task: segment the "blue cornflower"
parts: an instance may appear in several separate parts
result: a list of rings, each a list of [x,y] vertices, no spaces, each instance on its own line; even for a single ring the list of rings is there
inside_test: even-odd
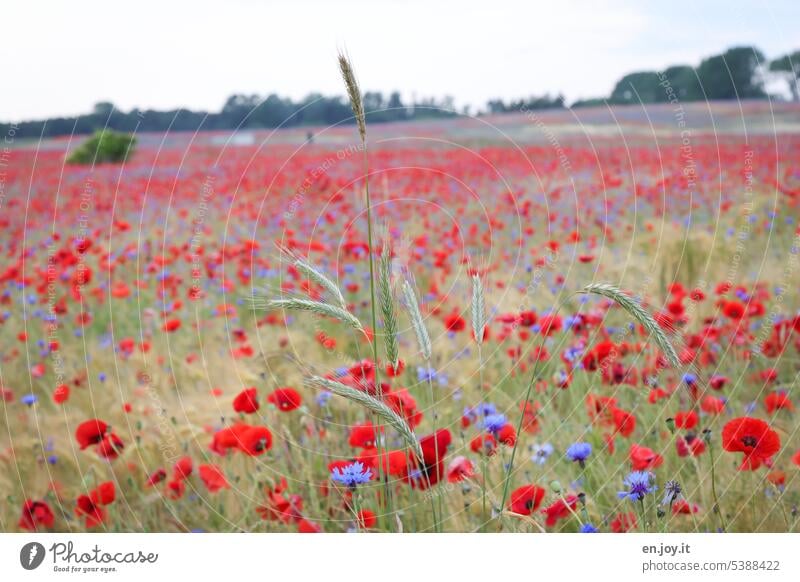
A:
[[[494,434],[500,431],[507,423],[506,417],[502,414],[492,414],[485,417],[483,424],[484,428],[489,432]]]
[[[365,468],[361,462],[354,462],[341,469],[337,467],[332,470],[331,477],[333,480],[346,486],[354,489],[357,485],[369,482],[372,476],[371,470]]]
[[[545,443],[540,445],[536,443],[533,448],[534,453],[532,457],[531,456],[532,461],[538,465],[544,465],[549,457],[553,454],[554,450],[553,446],[549,443]]]
[[[421,366],[417,368],[418,381],[421,382],[426,381],[424,382],[437,380],[437,371],[433,368],[421,367]]]
[[[592,452],[592,448],[591,444],[583,442],[578,442],[569,446],[566,452],[566,455],[569,460],[574,462],[578,462],[582,468],[585,466],[585,462]]]
[[[583,533],[598,533],[599,530],[592,524],[587,522],[588,523],[583,524],[578,532]]]
[[[35,394],[28,394],[21,397],[20,401],[24,404],[31,406],[39,400]]]
[[[629,489],[618,493],[619,499],[628,499],[632,501],[640,501],[648,494],[655,492],[658,487],[650,482],[655,478],[653,474],[649,472],[639,471],[635,471],[628,474],[622,482]]]
[[[665,485],[665,494],[661,502],[661,505],[672,505],[676,501],[680,499],[682,495],[682,489],[679,483],[674,480],[669,480]]]
[[[683,376],[683,382],[690,386],[696,383],[697,379],[697,378],[694,374],[690,373],[685,373]]]
[[[102,372],[100,374],[99,372],[98,378],[100,382],[105,382],[107,378],[107,377],[106,373]]]
[[[485,403],[480,403],[476,408],[476,412],[480,415],[485,417],[496,413],[498,408],[492,403],[487,402]]]
[[[328,391],[321,391],[316,397],[315,401],[318,406],[323,407],[326,405],[332,396],[332,393]]]

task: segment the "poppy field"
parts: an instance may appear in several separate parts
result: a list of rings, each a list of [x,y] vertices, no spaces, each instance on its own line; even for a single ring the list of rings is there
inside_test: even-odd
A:
[[[12,143],[3,155],[0,197],[0,454],[3,531],[214,532],[796,532],[800,499],[800,440],[795,391],[800,359],[800,222],[800,137],[789,129],[722,131],[708,123],[683,132],[668,108],[614,108],[614,125],[595,120],[607,111],[559,112],[370,126],[362,143],[358,126],[228,133],[143,134],[125,164],[67,165],[64,158],[81,137]],[[777,113],[796,117],[797,105],[784,104]],[[742,117],[764,116],[745,102]]]

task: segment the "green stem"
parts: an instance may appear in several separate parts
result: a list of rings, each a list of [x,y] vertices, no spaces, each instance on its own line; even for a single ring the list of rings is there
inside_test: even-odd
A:
[[[438,443],[438,438],[436,438],[437,426],[437,418],[434,403],[434,391],[430,371],[432,367],[430,358],[426,359],[427,373],[427,379],[430,403],[433,419],[434,449],[434,453],[437,459],[439,458]],[[441,495],[438,495],[439,512],[437,516],[437,504],[430,481],[430,477],[428,475],[428,492],[430,496],[431,506],[434,522],[434,531],[438,533],[441,531],[441,522],[442,508]],[[420,462],[424,462],[422,459]]]
[[[377,340],[377,324],[374,264],[373,232],[371,214],[371,199],[369,189],[369,170],[368,153],[366,141],[362,137],[362,144],[364,152],[363,159],[367,224],[368,248],[370,283],[370,299],[372,330],[372,347],[375,375],[375,386],[379,400],[383,401],[383,395],[380,380],[380,371]],[[377,441],[378,463],[378,479],[383,484],[387,507],[390,516],[393,512],[391,489],[387,480],[383,479],[383,450],[379,432]],[[389,528],[391,529],[391,518],[389,518]]]
[[[727,525],[725,521],[724,514],[720,506],[716,487],[715,460],[712,442],[710,438],[708,440],[710,463],[711,461],[711,476],[712,494],[714,502],[713,512],[719,516],[720,521],[723,532],[727,531]]]

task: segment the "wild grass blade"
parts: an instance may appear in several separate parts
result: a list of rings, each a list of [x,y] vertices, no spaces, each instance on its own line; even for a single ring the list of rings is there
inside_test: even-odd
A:
[[[416,295],[408,280],[404,280],[402,287],[402,292],[406,308],[409,313],[411,321],[417,340],[421,352],[424,359],[429,361],[432,356],[432,345],[428,332],[421,314]]]
[[[602,296],[612,300],[623,309],[635,320],[645,328],[672,366],[680,366],[680,359],[674,347],[664,331],[651,314],[642,306],[640,302],[614,285],[603,283],[595,283],[586,286],[577,293],[584,294],[593,294]]]
[[[472,276],[472,300],[471,304],[472,318],[472,326],[475,339],[479,344],[483,342],[484,333],[486,324],[485,305],[485,301],[483,285],[479,275],[476,274]]]
[[[364,392],[335,381],[318,376],[312,376],[306,379],[306,383],[313,387],[322,388],[362,406],[370,411],[397,431],[403,439],[407,446],[413,450],[418,459],[422,459],[422,450],[416,437],[406,422],[395,412],[384,403]]]
[[[384,243],[379,266],[379,298],[384,327],[384,335],[387,358],[393,367],[397,368],[399,357],[399,351],[397,335],[398,326],[394,306],[392,285],[391,282],[391,254],[388,236]]]
[[[330,296],[335,299],[339,306],[346,311],[347,303],[341,291],[335,283],[322,272],[320,268],[303,259],[295,259],[294,265],[301,273],[325,289]]]
[[[253,308],[258,309],[271,310],[275,309],[296,310],[310,312],[337,320],[363,333],[366,333],[359,319],[349,312],[341,308],[326,303],[310,300],[297,298],[277,299],[261,299],[255,296],[253,299]]]

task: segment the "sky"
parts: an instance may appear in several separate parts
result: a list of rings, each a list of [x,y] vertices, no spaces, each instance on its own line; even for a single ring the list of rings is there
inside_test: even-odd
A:
[[[0,10],[2,16],[0,121],[16,121],[89,112],[98,101],[110,101],[125,112],[132,108],[219,110],[231,93],[278,94],[298,99],[313,91],[329,94],[343,94],[336,63],[337,50],[344,49],[350,55],[363,90],[400,91],[405,98],[453,95],[457,104],[481,108],[491,98],[511,99],[546,93],[563,93],[568,100],[608,95],[618,79],[633,70],[662,69],[671,64],[698,64],[702,58],[736,45],[757,45],[770,59],[800,47],[800,2],[796,0],[646,0],[484,0],[479,2],[442,0],[272,0],[115,0],[6,0]]]

